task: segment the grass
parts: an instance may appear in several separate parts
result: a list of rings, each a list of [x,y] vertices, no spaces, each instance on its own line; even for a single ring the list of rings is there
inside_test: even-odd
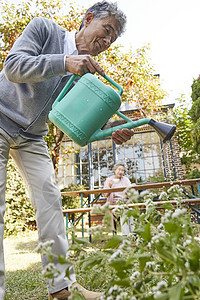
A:
[[[5,300],[42,300],[47,299],[48,293],[45,280],[42,275],[42,267],[40,255],[34,251],[38,243],[38,238],[37,231],[28,231],[14,236],[10,236],[4,239],[4,248],[6,268],[6,289]],[[76,260],[74,260],[74,265],[76,272],[77,281],[85,287],[92,290],[99,290],[105,283],[106,285],[105,274],[102,274],[96,279],[96,273],[89,272],[83,276],[82,272],[76,267]],[[102,239],[97,240],[93,239],[92,243],[93,249],[98,249],[104,246],[109,238],[106,234]],[[81,237],[81,232],[77,235]]]
[[[48,293],[45,280],[42,276],[42,266],[39,254],[34,251],[38,243],[37,238],[37,231],[33,231],[31,232],[27,232],[20,235],[15,236],[11,236],[4,239],[4,248],[6,268],[6,289],[5,300],[27,300],[40,300],[47,299]]]

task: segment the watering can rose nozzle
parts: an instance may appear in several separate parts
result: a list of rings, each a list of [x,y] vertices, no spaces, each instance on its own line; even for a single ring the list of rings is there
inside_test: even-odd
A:
[[[152,118],[149,122],[149,125],[153,127],[160,137],[164,143],[172,138],[175,132],[177,126],[169,124],[156,121],[153,119]]]

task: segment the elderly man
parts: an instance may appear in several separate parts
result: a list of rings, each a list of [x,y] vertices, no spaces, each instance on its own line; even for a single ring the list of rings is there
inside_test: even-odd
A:
[[[35,212],[39,238],[40,243],[51,239],[55,241],[52,249],[53,253],[65,256],[68,250],[68,244],[65,234],[62,211],[60,191],[55,182],[55,177],[51,159],[43,137],[47,132],[46,122],[53,103],[60,92],[73,73],[81,76],[88,72],[94,73],[97,71],[104,76],[104,71],[100,66],[91,56],[95,56],[108,48],[124,30],[126,19],[125,15],[118,9],[116,4],[103,1],[95,4],[86,11],[81,28],[79,32],[70,32],[46,18],[34,18],[28,25],[14,44],[5,61],[3,70],[0,74],[0,195],[0,300],[4,299],[5,272],[3,250],[3,240],[5,204],[6,174],[7,161],[10,153],[27,185]],[[61,274],[54,281],[46,280],[49,292],[49,299],[68,299],[71,287],[78,286],[86,299],[98,299],[102,293],[92,292],[86,290],[77,283],[73,266],[69,267],[70,279],[64,274],[69,265],[61,265],[55,258],[53,262]],[[115,142],[119,144],[129,139],[133,134],[132,130],[123,129],[114,133],[112,137]],[[48,261],[47,257],[42,257],[43,269],[47,265]]]

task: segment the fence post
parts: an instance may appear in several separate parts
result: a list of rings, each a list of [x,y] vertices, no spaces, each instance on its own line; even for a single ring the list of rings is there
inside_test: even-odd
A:
[[[82,238],[84,238],[84,219],[82,215]],[[81,208],[83,208],[83,193],[81,193]]]

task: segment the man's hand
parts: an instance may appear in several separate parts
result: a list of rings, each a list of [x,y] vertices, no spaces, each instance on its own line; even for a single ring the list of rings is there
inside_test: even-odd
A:
[[[112,139],[116,144],[120,145],[124,143],[130,139],[134,134],[134,131],[129,129],[123,129],[121,130],[117,129],[116,131],[112,133]]]
[[[90,73],[95,74],[93,73],[98,72],[103,76],[105,76],[105,72],[104,71],[101,67],[91,56],[87,55],[74,55],[70,56],[66,56],[65,60],[65,64],[66,70],[67,71],[74,74],[81,76],[87,73]]]
[[[112,139],[116,144],[120,145],[131,139],[131,138],[134,134],[134,130],[132,129],[127,129],[125,128],[120,130],[118,129],[114,132],[112,134]],[[105,129],[114,127],[120,125],[124,124],[127,122],[123,119],[119,119],[115,120],[114,121],[110,119],[104,126],[102,129]],[[138,120],[138,118],[133,118],[132,121],[134,121]]]

